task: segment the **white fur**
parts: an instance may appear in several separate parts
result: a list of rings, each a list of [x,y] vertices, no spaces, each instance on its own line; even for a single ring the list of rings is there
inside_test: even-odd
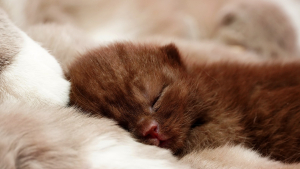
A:
[[[244,147],[240,145],[236,146],[226,145],[224,146],[213,149],[214,148],[208,148],[198,152],[194,152],[188,155],[181,159],[181,162],[189,164],[193,167],[197,169],[207,168],[220,169],[300,169],[300,163],[289,164],[285,164],[277,161],[270,160],[269,158],[260,156],[257,152],[251,150]]]
[[[0,91],[4,91],[1,95],[2,100],[9,98],[21,99],[32,104],[40,103],[54,105],[60,105],[62,106],[67,104],[69,100],[70,83],[64,79],[62,70],[58,63],[46,50],[41,47],[35,42],[29,38],[26,34],[20,31],[20,35],[24,40],[20,52],[13,59],[12,63],[8,66],[5,69],[1,74],[0,78],[1,82]]]
[[[154,158],[148,155],[145,155],[147,150],[158,149],[158,148],[152,146],[144,145],[140,144],[142,143],[133,142],[130,140],[123,141],[121,142],[115,139],[108,134],[106,134],[94,140],[90,145],[86,147],[86,153],[88,154],[84,155],[91,166],[91,169],[106,168],[116,168],[120,169],[125,168],[151,169],[159,169],[180,168],[184,166],[176,165],[172,164],[172,162],[161,158]],[[161,149],[159,153],[161,154],[160,157],[164,156],[166,157],[170,156],[168,151]]]
[[[39,169],[37,168],[58,169],[62,168],[69,169],[182,169],[189,169],[189,166],[179,163],[177,159],[168,151],[154,146],[146,145],[137,142],[124,130],[119,127],[109,119],[101,118],[94,118],[86,116],[83,113],[71,108],[56,108],[44,106],[44,108],[32,106],[28,107],[22,102],[12,104],[7,102],[0,105],[0,169],[12,168],[11,166],[18,166],[19,169]]]

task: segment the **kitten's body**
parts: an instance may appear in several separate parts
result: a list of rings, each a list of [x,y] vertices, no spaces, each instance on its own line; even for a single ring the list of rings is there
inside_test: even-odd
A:
[[[279,63],[256,65],[247,65],[218,63],[210,65],[204,65],[195,71],[192,77],[194,78],[188,88],[198,94],[192,97],[191,104],[188,108],[192,108],[189,112],[194,112],[192,117],[198,118],[200,113],[204,117],[200,120],[201,124],[190,132],[190,142],[186,143],[199,148],[207,146],[218,146],[228,142],[241,143],[248,147],[258,151],[266,156],[270,156],[275,159],[290,162],[300,161],[299,156],[300,132],[299,128],[300,112],[298,99],[300,84],[299,72],[300,62],[283,64]],[[192,141],[198,138],[197,142]],[[199,103],[194,105],[195,101]]]
[[[181,63],[179,54],[174,45],[160,47],[148,45],[135,45],[127,43],[123,44],[116,44],[87,53],[70,68],[69,78],[72,84],[71,89],[71,103],[79,106],[83,109],[94,114],[100,114],[116,120],[121,126],[128,130],[141,142],[171,149],[176,155],[183,156],[195,150],[201,150],[208,147],[213,148],[222,146],[228,143],[240,144],[258,151],[263,155],[286,162],[300,162],[299,152],[300,136],[299,123],[300,113],[298,99],[300,84],[300,78],[298,74],[300,70],[300,63],[291,63],[281,64],[277,63],[249,65],[222,62],[213,64],[204,64],[191,72],[187,72],[185,66]]]

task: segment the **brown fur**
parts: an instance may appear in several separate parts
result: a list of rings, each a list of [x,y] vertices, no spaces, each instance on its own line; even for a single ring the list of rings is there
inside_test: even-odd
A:
[[[217,146],[227,141],[238,143],[242,143],[248,147],[250,147],[266,156],[270,156],[275,159],[287,162],[292,162],[299,161],[299,157],[300,131],[298,125],[298,121],[300,117],[298,98],[299,90],[298,91],[300,79],[296,70],[299,69],[299,63],[260,65],[243,65],[235,64],[218,63],[210,65],[204,66],[194,72],[194,81],[189,88],[198,94],[194,95],[190,106],[195,118],[201,113],[206,115],[206,120],[200,126],[193,129],[190,133],[190,142],[187,143],[188,149],[195,146],[199,148],[202,146]],[[193,142],[201,137],[201,141]],[[193,104],[196,100],[199,104]],[[203,105],[205,105],[205,109],[203,111]]]
[[[300,161],[299,150],[300,139],[299,120],[300,116],[298,99],[300,83],[300,78],[297,71],[300,67],[300,63],[248,65],[221,62],[202,66],[195,70],[188,73],[180,60],[178,51],[174,45],[160,47],[148,45],[135,45],[129,43],[125,44],[115,44],[105,48],[100,48],[87,54],[80,59],[71,67],[69,77],[72,84],[71,95],[71,103],[79,106],[83,109],[92,113],[106,116],[115,120],[123,127],[128,130],[140,141],[149,144],[157,144],[157,140],[147,136],[143,136],[143,133],[154,120],[158,123],[158,134],[160,138],[159,146],[171,149],[176,154],[182,156],[194,150],[198,150],[207,147],[216,147],[221,146],[229,142],[244,145],[258,151],[263,155],[286,162],[293,162]]]

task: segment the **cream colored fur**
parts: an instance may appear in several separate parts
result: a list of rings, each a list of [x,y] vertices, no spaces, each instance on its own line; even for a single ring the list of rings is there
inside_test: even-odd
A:
[[[58,105],[63,106],[67,104],[69,100],[69,96],[70,83],[65,79],[61,68],[57,61],[49,53],[30,38],[22,31],[12,24],[3,11],[0,11],[0,26],[3,28],[0,31],[3,36],[0,47],[1,51],[0,63],[8,62],[5,67],[2,66],[0,77],[1,86],[0,84],[0,103],[8,99],[22,100],[32,104],[39,104]]]
[[[275,161],[270,160],[266,157],[262,157],[256,152],[246,148],[242,146],[234,146],[228,145],[213,149],[206,149],[202,151],[198,152],[194,152],[189,154],[180,160],[183,163],[187,163],[191,165],[196,169],[206,168],[221,169],[296,169],[300,168],[300,164],[285,164]]]
[[[85,33],[71,25],[51,23],[47,24],[37,24],[32,26],[27,29],[26,33],[34,40],[40,43],[44,48],[48,49],[51,54],[55,57],[60,64],[65,73],[67,73],[69,65],[79,56],[83,54],[92,48],[100,45],[88,37],[87,38]]]
[[[190,164],[194,169],[232,169],[236,168],[251,169],[295,169],[299,167],[299,164],[284,164],[261,157],[253,151],[246,149],[241,146],[226,146],[214,149],[207,149],[200,152],[191,153],[183,158],[179,162],[173,157],[169,151],[152,146],[142,144],[135,141],[130,137],[129,133],[120,128],[112,121],[105,118],[99,118],[89,117],[74,108],[57,108],[45,106],[28,106],[24,103],[20,102],[15,103],[8,102],[0,104],[0,157],[1,161],[0,166],[1,169],[38,169],[40,168],[53,169],[59,168],[64,169],[80,169],[84,168],[91,169],[130,169],[134,168],[145,169],[188,169]]]
[[[1,169],[38,169],[42,168],[47,169],[100,169],[104,168],[109,169],[113,169],[117,168],[128,169],[136,168],[143,169],[154,169],[189,168],[188,166],[179,164],[169,151],[152,146],[142,144],[135,141],[129,135],[129,133],[123,130],[110,120],[103,118],[102,119],[89,117],[78,111],[72,108],[59,108],[35,106],[28,107],[23,103],[3,103],[0,107],[0,157],[1,161],[0,166]]]

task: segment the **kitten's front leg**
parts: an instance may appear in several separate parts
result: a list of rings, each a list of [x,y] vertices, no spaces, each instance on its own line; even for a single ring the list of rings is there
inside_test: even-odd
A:
[[[0,10],[0,69],[0,103],[7,99],[23,100],[32,104],[43,104],[60,105],[62,106],[67,104],[69,100],[69,93],[70,83],[65,79],[61,68],[57,61],[44,49],[31,39],[11,22],[6,14],[3,10]]]

